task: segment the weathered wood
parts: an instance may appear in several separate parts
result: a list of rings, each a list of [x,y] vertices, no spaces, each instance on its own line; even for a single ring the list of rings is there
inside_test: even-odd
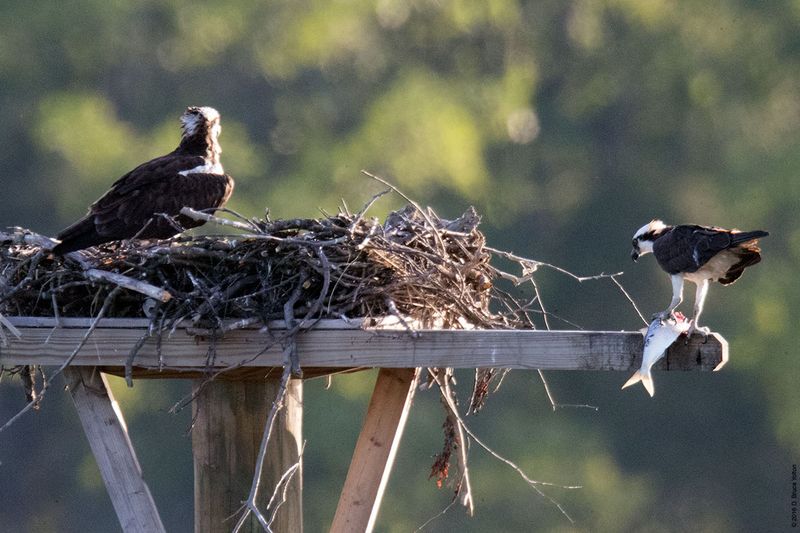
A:
[[[638,332],[491,330],[422,330],[415,339],[403,331],[368,331],[357,329],[325,329],[321,326],[298,335],[297,349],[302,367],[344,368],[365,367],[452,367],[461,368],[492,367],[555,370],[632,370],[640,364],[644,337]],[[45,327],[21,327],[16,318],[8,317],[23,334],[19,339],[9,338],[8,347],[0,347],[0,365],[30,364],[57,365],[77,345],[85,331],[82,327]],[[230,331],[216,342],[215,366],[219,368],[241,364],[246,367],[281,367],[284,357],[280,343],[274,342],[282,331],[263,332],[257,329]],[[103,320],[74,360],[73,365],[124,366],[130,351],[147,331],[141,327],[119,327]],[[667,357],[658,362],[654,368],[664,370],[711,370],[728,359],[728,344],[719,334],[711,334],[705,342],[700,335],[693,336],[688,343],[679,341],[668,350]],[[204,370],[210,342],[208,338],[191,335],[186,329],[179,328],[170,336],[164,336],[161,343],[163,364],[173,369]],[[136,356],[135,366],[145,369],[160,369],[155,338],[149,338]]]
[[[141,293],[148,297],[156,299],[162,302],[167,302],[172,298],[172,294],[162,288],[116,273],[92,268],[85,272],[87,277],[92,280],[104,280],[124,288]]]
[[[104,376],[96,368],[67,368],[64,372],[69,390],[123,531],[148,533],[165,531],[149,489],[142,476],[142,471],[128,435],[124,419]]]
[[[262,485],[262,490],[267,493],[271,493],[282,476],[295,464],[299,462],[300,468],[295,472],[286,492],[286,500],[278,510],[272,530],[278,533],[303,533],[303,501],[302,497],[303,481],[302,455],[303,443],[302,427],[303,409],[303,381],[299,379],[290,379],[287,385],[284,407],[277,415],[270,442],[267,448],[265,474]],[[271,404],[278,392],[279,378],[267,380],[267,397]],[[277,502],[281,501],[281,494],[277,495]]]
[[[244,382],[213,381],[203,386],[193,404],[194,424],[192,434],[195,481],[195,532],[230,532],[234,525],[243,502],[249,493],[266,420],[279,386],[279,375],[272,379]],[[285,471],[300,460],[302,441],[302,380],[289,380],[284,408],[276,417],[262,477],[257,507],[269,517],[267,506],[274,488]],[[296,473],[288,487],[286,503],[279,509],[272,530],[278,532],[302,532],[302,469]],[[262,528],[252,516],[241,531],[261,532]],[[203,380],[196,380],[195,390],[202,385]]]
[[[186,370],[170,368],[158,369],[150,369],[134,368],[131,377],[135,379],[200,379],[208,377],[208,372],[204,370]],[[266,374],[272,375],[282,373],[282,367],[245,367],[220,373],[215,379],[221,381],[263,381]],[[302,378],[309,379],[355,372],[367,370],[371,368],[346,368],[312,367],[304,366]],[[112,367],[102,366],[102,371],[107,374],[126,378],[125,368],[121,367]]]
[[[384,369],[379,372],[361,432],[359,436],[330,531],[334,533],[351,533],[370,532],[374,527],[381,501],[391,470],[414,395],[416,369]]]

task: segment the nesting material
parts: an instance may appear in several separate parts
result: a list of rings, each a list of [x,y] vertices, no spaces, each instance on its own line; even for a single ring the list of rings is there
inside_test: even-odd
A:
[[[442,220],[430,209],[423,212],[412,205],[389,215],[385,222],[346,212],[323,219],[270,220],[264,219],[231,220],[195,214],[246,232],[238,235],[178,237],[169,241],[131,242],[81,251],[85,263],[53,256],[41,237],[19,228],[0,235],[0,312],[4,315],[93,317],[119,281],[87,274],[91,270],[117,274],[169,293],[160,300],[129,287],[118,292],[105,315],[111,317],[148,317],[165,326],[183,319],[222,329],[226,320],[238,319],[248,326],[287,317],[287,310],[296,319],[379,317],[395,315],[421,327],[460,328],[505,328],[534,327],[525,314],[498,311],[518,308],[508,295],[493,289],[497,271],[488,264],[492,256],[485,248],[485,238],[477,228],[480,219],[472,208],[455,221]]]

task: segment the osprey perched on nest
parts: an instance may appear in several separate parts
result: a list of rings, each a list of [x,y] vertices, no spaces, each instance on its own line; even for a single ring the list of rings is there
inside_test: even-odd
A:
[[[762,230],[745,232],[714,227],[691,225],[667,226],[660,220],[654,220],[638,230],[633,237],[631,257],[635,262],[640,255],[652,252],[661,268],[671,276],[673,296],[669,307],[657,315],[664,319],[682,302],[684,279],[693,282],[697,287],[694,305],[694,316],[689,334],[695,330],[708,334],[709,330],[698,325],[710,281],[717,281],[724,285],[732,284],[741,276],[745,268],[757,264],[761,259],[757,239],[770,235]]]
[[[182,137],[179,145],[173,152],[140,165],[117,180],[108,192],[90,206],[87,215],[59,233],[56,237],[61,241],[52,251],[58,255],[111,241],[133,238],[169,238],[183,230],[202,225],[203,221],[197,221],[179,214],[182,206],[199,210],[222,207],[231,195],[234,185],[233,179],[224,173],[220,160],[221,149],[217,139],[221,130],[219,113],[211,107],[189,107],[181,117]],[[162,215],[174,218],[175,222]]]

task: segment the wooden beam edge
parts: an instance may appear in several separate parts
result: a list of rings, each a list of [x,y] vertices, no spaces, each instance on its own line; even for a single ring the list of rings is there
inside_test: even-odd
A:
[[[559,370],[630,370],[640,365],[644,339],[641,332],[512,330],[416,330],[413,336],[404,330],[379,328],[362,329],[338,320],[323,321],[312,329],[301,331],[296,337],[301,366],[318,369],[394,368],[447,366],[458,368],[484,367]],[[134,346],[141,345],[133,364],[139,373],[156,374],[163,372],[207,372],[209,355],[214,354],[211,368],[233,370],[279,367],[283,365],[282,330],[252,329],[234,330],[217,339],[195,334],[195,329],[179,328],[170,335],[150,336],[142,319],[110,319],[108,323],[97,327],[72,362],[74,366],[124,367]],[[70,327],[55,327],[56,321],[48,318],[8,317],[18,324],[19,339],[7,334],[8,343],[0,346],[0,364],[8,366],[21,364],[60,365],[79,343],[85,332],[83,319],[64,319]],[[712,332],[706,339],[698,334],[687,340],[679,339],[654,368],[664,370],[718,370],[729,360],[728,342],[720,335]]]

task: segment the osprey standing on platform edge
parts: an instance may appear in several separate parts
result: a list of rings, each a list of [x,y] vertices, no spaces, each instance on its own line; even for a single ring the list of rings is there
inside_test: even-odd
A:
[[[710,281],[717,281],[724,285],[732,284],[741,276],[745,268],[757,264],[761,259],[757,239],[770,234],[761,230],[745,232],[714,227],[691,225],[667,226],[660,220],[654,220],[638,230],[633,237],[631,257],[635,262],[640,255],[652,252],[662,269],[671,276],[673,296],[669,307],[657,315],[664,319],[682,302],[684,279],[693,282],[697,287],[694,305],[694,316],[689,334],[695,330],[708,334],[709,330],[698,325]]]
[[[233,179],[224,173],[220,160],[221,149],[217,139],[221,130],[219,113],[211,107],[189,107],[181,117],[182,137],[179,145],[173,152],[140,165],[116,181],[108,192],[90,206],[87,215],[58,234],[59,243],[52,251],[59,255],[107,242],[133,238],[170,238],[185,229],[199,226],[205,223],[180,215],[181,208],[188,207],[198,210],[222,207],[231,195],[234,185]],[[175,221],[165,218],[162,214],[173,217]]]

